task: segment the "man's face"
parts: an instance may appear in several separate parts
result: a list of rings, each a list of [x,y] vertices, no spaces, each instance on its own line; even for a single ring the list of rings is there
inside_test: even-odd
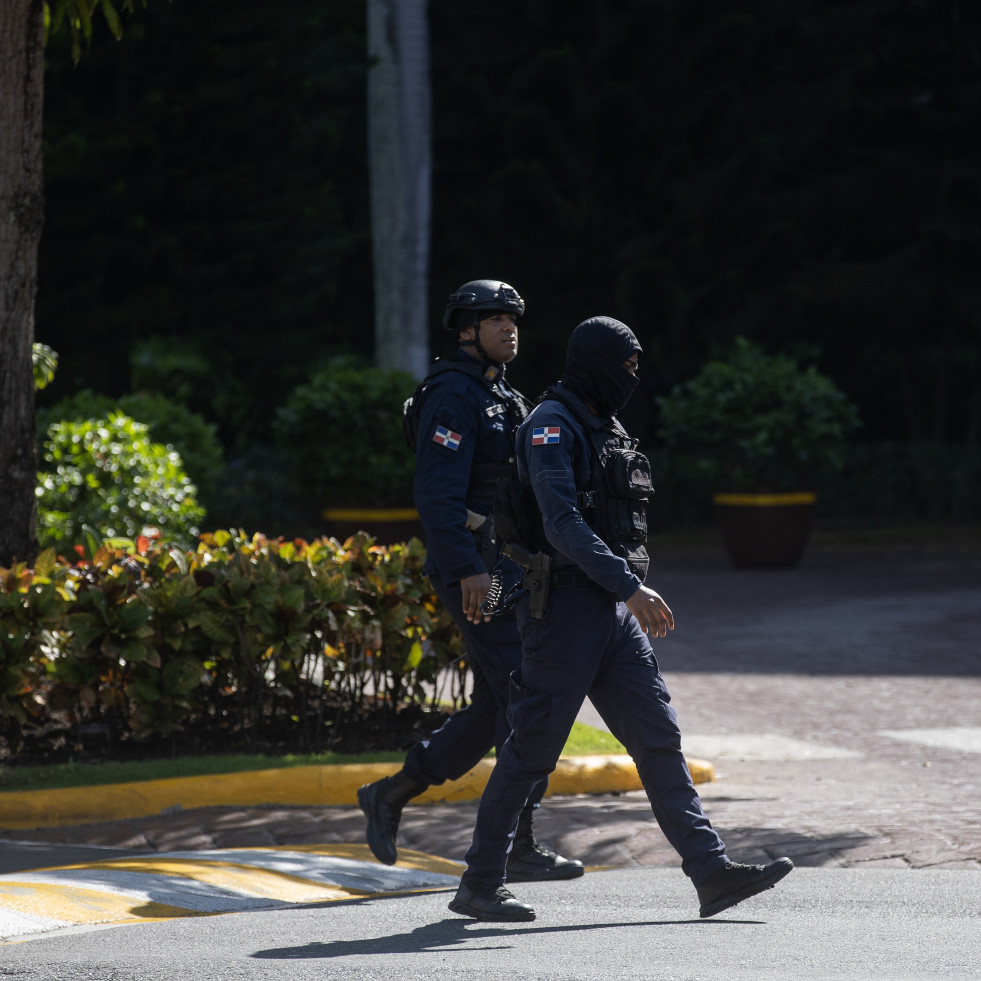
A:
[[[504,364],[511,362],[517,356],[518,346],[518,330],[515,315],[505,312],[493,312],[479,322],[480,342],[487,356],[491,361]],[[461,340],[473,340],[474,328],[470,327],[461,333]]]

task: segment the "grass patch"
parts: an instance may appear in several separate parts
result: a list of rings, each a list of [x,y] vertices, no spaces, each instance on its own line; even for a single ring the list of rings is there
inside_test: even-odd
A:
[[[370,763],[402,763],[406,753],[397,751],[348,755],[329,752],[305,755],[215,755],[121,763],[71,763],[49,766],[0,767],[0,792],[95,786],[181,777],[224,774],[312,765],[332,765]],[[623,746],[607,732],[576,722],[565,747],[564,755],[571,756],[621,754],[625,752]]]

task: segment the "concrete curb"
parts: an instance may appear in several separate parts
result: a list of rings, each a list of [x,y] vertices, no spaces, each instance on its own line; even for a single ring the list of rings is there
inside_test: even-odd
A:
[[[171,811],[216,806],[304,805],[309,806],[357,805],[357,787],[399,771],[400,764],[309,766],[76,788],[0,793],[0,830],[51,828],[152,816]],[[635,767],[629,755],[562,757],[550,779],[548,796],[617,793],[643,789]],[[494,764],[486,758],[459,780],[430,788],[416,800],[429,803],[478,799]],[[710,763],[689,758],[688,763],[695,784],[714,780],[714,769]]]

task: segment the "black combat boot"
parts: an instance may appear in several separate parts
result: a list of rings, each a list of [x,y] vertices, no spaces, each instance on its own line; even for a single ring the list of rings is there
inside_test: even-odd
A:
[[[712,916],[774,886],[795,867],[789,858],[780,858],[764,866],[729,863],[698,885],[696,889],[700,904],[700,918],[706,918]]]
[[[507,861],[506,878],[507,882],[549,881],[575,878],[584,875],[584,866],[580,861],[567,859],[543,847],[536,841],[533,828],[534,807],[529,806],[522,809],[512,848]]]
[[[502,921],[507,922],[530,921],[535,920],[535,911],[531,906],[519,902],[503,885],[492,889],[474,890],[462,881],[454,898],[447,906],[451,911],[483,921]]]
[[[392,865],[397,861],[396,838],[402,810],[409,800],[423,792],[428,786],[410,775],[403,769],[394,775],[360,787],[357,793],[359,804],[367,819],[366,840],[374,856],[383,864]]]

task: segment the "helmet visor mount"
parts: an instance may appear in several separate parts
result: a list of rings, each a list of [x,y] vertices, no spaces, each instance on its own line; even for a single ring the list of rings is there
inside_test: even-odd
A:
[[[525,313],[525,303],[514,288],[505,283],[486,280],[480,280],[465,284],[449,296],[443,319],[443,329],[455,333],[465,328],[467,322],[461,317],[453,315],[458,311],[469,311],[476,315],[476,321],[470,319],[471,324],[496,313],[511,313],[516,319]]]

